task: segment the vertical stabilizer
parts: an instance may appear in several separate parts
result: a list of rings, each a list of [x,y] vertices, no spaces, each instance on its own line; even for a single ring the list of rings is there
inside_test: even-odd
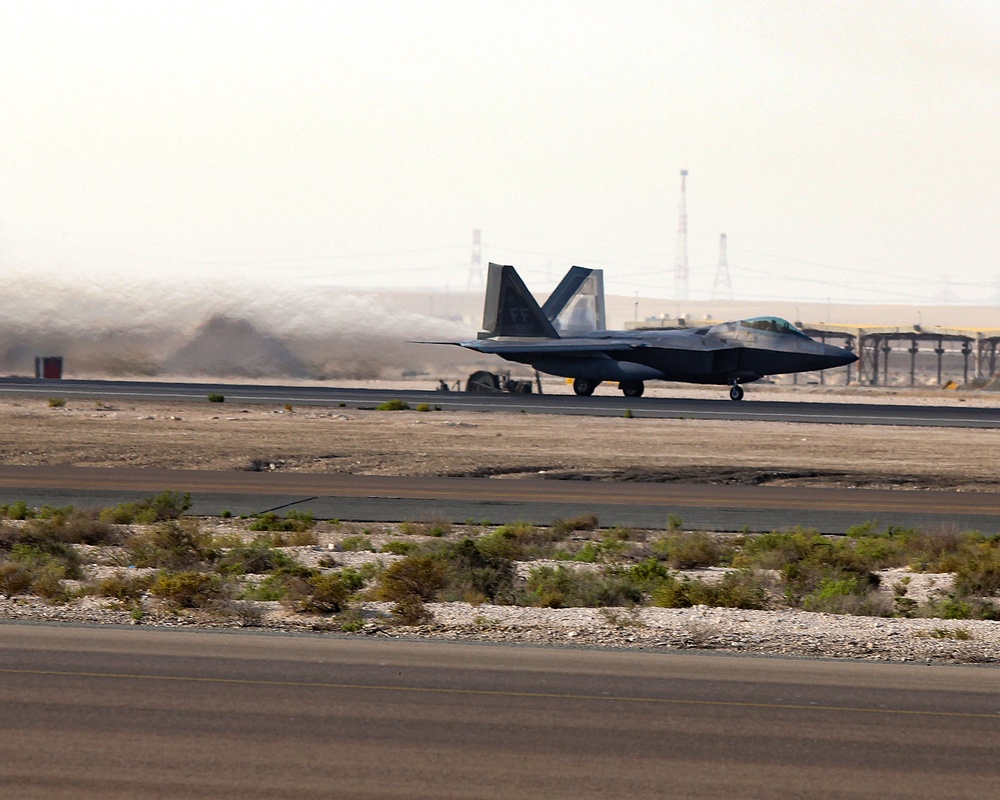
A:
[[[502,336],[558,338],[558,334],[515,270],[513,266],[489,263],[482,337]]]
[[[603,278],[603,270],[574,266],[566,274],[560,283],[542,306],[543,312],[560,334],[578,334],[606,330],[606,321]]]

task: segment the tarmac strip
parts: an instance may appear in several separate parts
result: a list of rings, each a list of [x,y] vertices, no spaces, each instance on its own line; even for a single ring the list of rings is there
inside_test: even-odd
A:
[[[226,509],[236,516],[296,507],[320,518],[365,521],[408,521],[429,520],[551,523],[555,519],[595,512],[604,526],[664,527],[668,513],[681,516],[685,525],[708,530],[766,530],[799,524],[831,533],[843,533],[849,526],[874,519],[883,525],[996,532],[1000,527],[1000,494],[829,488],[740,486],[709,484],[653,484],[523,479],[397,477],[343,474],[178,470],[0,465],[0,502],[95,507],[133,500],[167,490],[192,493],[194,514],[219,515]]]

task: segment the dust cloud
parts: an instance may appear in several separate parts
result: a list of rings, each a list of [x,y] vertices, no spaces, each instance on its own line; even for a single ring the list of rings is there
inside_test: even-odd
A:
[[[12,275],[0,307],[0,372],[13,375],[33,375],[36,356],[63,356],[65,377],[153,377],[192,376],[322,380],[337,378],[383,379],[415,374],[454,378],[465,374],[473,356],[458,348],[413,344],[418,340],[453,341],[475,337],[475,327],[466,322],[405,310],[387,293],[370,293],[323,287],[310,287],[285,280],[250,279],[230,281],[184,276],[170,282],[129,280],[90,282],[78,279],[60,280]]]

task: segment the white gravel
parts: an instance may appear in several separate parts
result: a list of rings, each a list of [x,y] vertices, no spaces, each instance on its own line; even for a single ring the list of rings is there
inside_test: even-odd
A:
[[[635,609],[605,608],[544,609],[469,603],[432,603],[427,606],[434,622],[418,626],[399,626],[391,620],[391,603],[368,602],[360,606],[365,625],[355,636],[404,637],[547,645],[642,649],[704,649],[744,653],[876,660],[975,663],[1000,663],[1000,622],[983,621],[860,617],[792,611],[748,611],[701,607],[682,609],[644,608]],[[342,633],[337,619],[289,612],[278,603],[240,603],[216,612],[164,613],[149,602],[140,624],[157,626],[245,627],[289,631]],[[0,598],[0,619],[76,623],[135,624],[132,614],[104,598],[85,597],[63,605],[50,605],[34,597]]]

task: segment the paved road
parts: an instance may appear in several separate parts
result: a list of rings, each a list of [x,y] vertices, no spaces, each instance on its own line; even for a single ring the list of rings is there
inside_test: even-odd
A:
[[[879,490],[596,482],[364,476],[344,474],[10,466],[0,464],[0,502],[23,500],[31,506],[71,504],[82,507],[102,507],[142,498],[166,490],[192,493],[194,514],[218,516],[225,509],[239,516],[286,508],[311,511],[317,518],[366,521],[487,521],[497,524],[518,521],[546,524],[585,513],[597,513],[603,526],[665,527],[668,514],[677,514],[687,526],[707,530],[767,530],[800,524],[815,527],[824,533],[843,533],[848,526],[875,519],[884,525],[997,532],[1000,528],[1000,495],[993,493],[914,492]]]
[[[600,416],[622,416],[628,408],[638,417],[774,421],[848,424],[994,428],[1000,427],[1000,409],[867,404],[802,403],[752,399],[752,394],[744,401],[669,398],[578,397],[565,395],[531,395],[446,393],[403,389],[395,390],[343,389],[309,386],[290,387],[209,383],[204,384],[126,381],[49,381],[19,378],[0,378],[0,395],[77,397],[110,401],[141,400],[205,401],[209,393],[223,394],[228,402],[290,405],[337,406],[372,408],[389,399],[404,399],[413,406],[424,402],[450,410],[493,411]]]
[[[321,798],[605,798],[994,798],[1000,795],[996,745],[1000,739],[1000,670],[982,667],[894,665],[660,653],[617,652],[190,631],[167,631],[0,624],[0,796],[15,798]]]

